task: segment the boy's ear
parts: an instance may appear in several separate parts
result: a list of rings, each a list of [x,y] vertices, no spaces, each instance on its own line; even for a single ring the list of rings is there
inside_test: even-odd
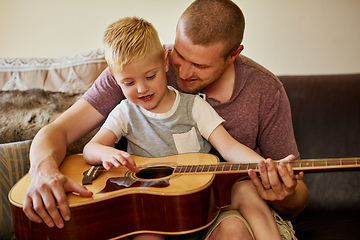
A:
[[[243,45],[240,45],[237,50],[230,54],[228,62],[229,64],[234,62],[237,56],[239,56],[239,54],[243,51],[244,47]]]
[[[169,68],[169,60],[170,54],[169,50],[165,50],[164,63],[166,73],[167,72]]]

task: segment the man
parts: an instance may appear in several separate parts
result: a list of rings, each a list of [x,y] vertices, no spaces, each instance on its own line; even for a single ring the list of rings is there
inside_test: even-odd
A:
[[[230,0],[199,0],[191,4],[181,17],[178,23],[175,42],[171,56],[173,67],[169,69],[168,78],[169,84],[187,93],[201,93],[206,99],[225,120],[224,126],[235,139],[251,148],[265,158],[281,159],[291,154],[299,157],[293,133],[289,103],[281,83],[273,74],[256,63],[240,54],[243,49],[241,44],[244,28],[244,20],[241,10]],[[60,228],[64,226],[64,221],[70,220],[70,212],[66,198],[66,192],[77,192],[82,196],[91,196],[92,193],[60,173],[58,167],[65,156],[67,146],[101,124],[109,113],[122,99],[123,93],[106,69],[99,77],[95,84],[82,98],[55,121],[39,131],[32,144],[30,154],[31,167],[30,171],[31,182],[24,201],[24,211],[31,220],[37,222],[43,221],[50,227],[56,226]],[[301,174],[295,176],[291,168],[283,166],[275,167],[270,159],[265,163],[260,163],[260,178],[257,177],[254,171],[249,171],[249,175],[259,195],[281,214],[294,216],[301,212],[305,205],[308,193]],[[246,219],[236,213],[228,215],[225,211],[208,233],[210,239],[251,239],[251,230],[246,227]],[[129,163],[127,167],[133,168],[135,164]],[[235,195],[232,204],[238,199]],[[235,183],[234,193],[237,187]]]

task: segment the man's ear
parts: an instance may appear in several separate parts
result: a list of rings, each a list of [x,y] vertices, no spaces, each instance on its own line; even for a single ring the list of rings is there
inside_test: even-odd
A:
[[[167,72],[169,68],[169,60],[170,54],[169,50],[165,50],[164,63],[165,68],[165,72]]]
[[[241,45],[236,49],[238,50],[236,50],[232,53],[230,55],[228,60],[228,64],[230,64],[234,62],[237,56],[239,56],[239,54],[243,51],[244,47],[245,46]]]
[[[112,75],[114,75],[111,70],[109,66],[107,69],[110,73]]]

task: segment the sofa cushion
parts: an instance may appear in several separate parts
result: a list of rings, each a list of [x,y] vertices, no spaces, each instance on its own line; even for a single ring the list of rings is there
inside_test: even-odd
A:
[[[29,141],[24,141],[12,143],[0,144],[0,197],[1,201],[0,210],[0,239],[10,239],[13,234],[14,230],[11,214],[10,204],[8,198],[8,194],[12,186],[24,175],[28,172],[29,168],[29,152],[31,141],[27,140]]]
[[[80,98],[81,98],[82,94],[77,94],[58,92],[53,92],[36,89],[29,89],[31,90],[21,91],[16,90],[10,91],[0,91],[0,143],[13,142],[33,139],[35,135],[41,128],[54,120]],[[97,131],[97,129],[83,138],[72,144],[68,148],[68,154],[74,154],[82,152],[84,146]]]

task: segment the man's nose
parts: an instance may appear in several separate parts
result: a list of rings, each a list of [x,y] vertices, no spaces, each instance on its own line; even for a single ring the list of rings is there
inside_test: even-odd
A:
[[[193,66],[192,64],[185,61],[184,61],[180,64],[179,69],[179,77],[183,79],[188,79],[192,77],[193,75]]]

